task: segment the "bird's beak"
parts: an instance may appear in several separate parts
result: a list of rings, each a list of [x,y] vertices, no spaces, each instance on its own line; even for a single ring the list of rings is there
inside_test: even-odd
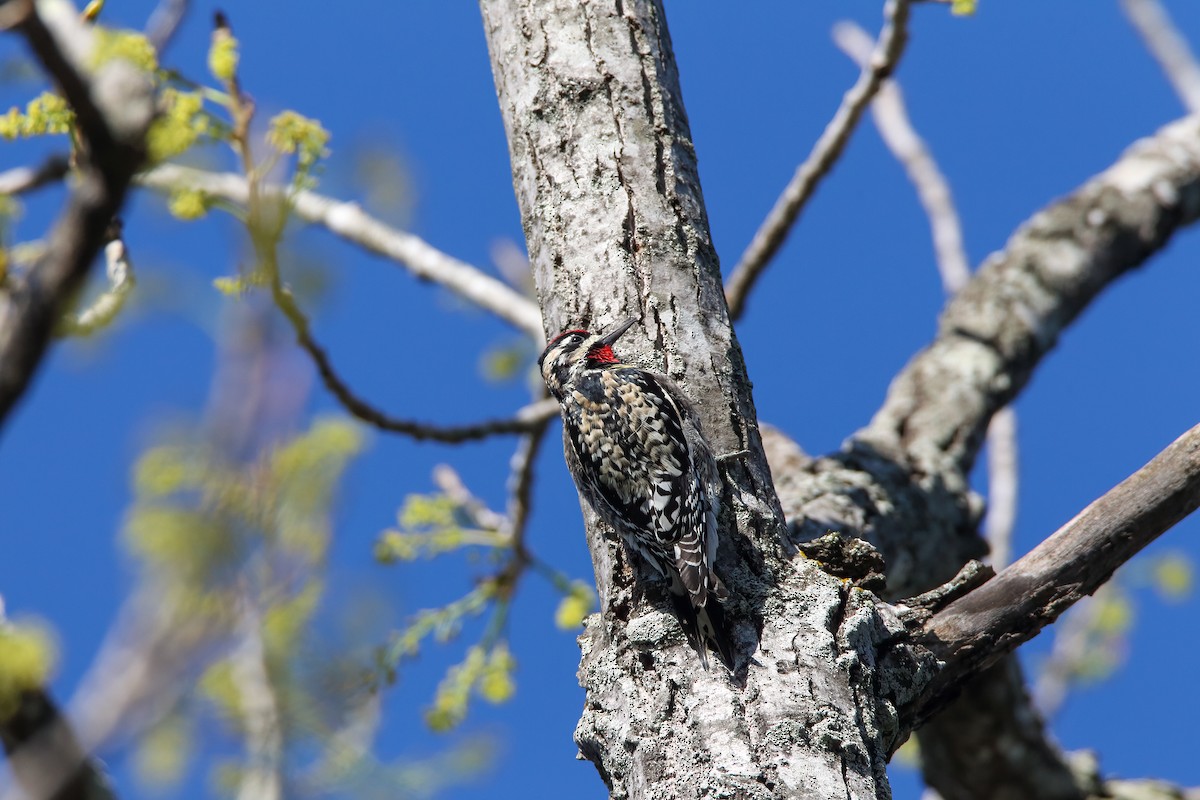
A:
[[[613,330],[603,336],[599,340],[599,344],[611,347],[613,343],[617,341],[620,337],[636,323],[637,319],[631,318],[620,324]]]

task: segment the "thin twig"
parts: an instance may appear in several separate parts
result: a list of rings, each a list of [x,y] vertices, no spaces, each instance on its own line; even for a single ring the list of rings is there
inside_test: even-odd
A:
[[[879,45],[853,87],[846,93],[838,110],[767,216],[731,274],[726,286],[726,295],[731,319],[738,320],[744,311],[748,296],[759,276],[782,245],[803,208],[821,180],[831,169],[840,156],[864,110],[883,82],[894,70],[902,54],[907,38],[907,25],[909,14],[909,0],[889,0],[885,8],[885,22],[879,38]]]
[[[1186,41],[1170,18],[1164,7],[1156,0],[1121,0],[1121,6],[1130,22],[1136,29],[1150,53],[1159,64],[1186,109],[1191,113],[1200,113],[1200,66]]]
[[[403,266],[420,279],[432,281],[485,309],[530,335],[539,343],[544,337],[540,311],[535,303],[501,282],[475,267],[438,250],[413,234],[391,227],[369,215],[356,204],[337,200],[308,190],[291,191],[279,186],[263,184],[261,190],[264,200],[286,198],[295,216],[309,223],[323,226],[336,235],[371,252],[381,255]],[[140,175],[137,181],[143,186],[169,192],[184,188],[197,190],[210,197],[245,207],[249,201],[249,185],[243,176],[231,173],[217,173],[171,164],[163,164]]]
[[[145,30],[147,38],[157,53],[161,56],[172,40],[179,29],[188,10],[189,4],[188,0],[161,0],[148,19]]]
[[[953,296],[965,286],[970,276],[970,270],[964,246],[960,220],[949,185],[924,141],[913,127],[906,110],[902,91],[897,81],[888,78],[882,82],[871,105],[872,114],[882,139],[905,171],[916,192],[929,220],[938,268],[946,295]],[[868,34],[853,22],[839,22],[833,29],[834,42],[857,64],[864,69],[869,65],[872,52],[878,48]]]
[[[433,469],[433,483],[468,515],[477,528],[488,531],[502,531],[506,525],[506,516],[491,509],[468,489],[457,471],[449,464],[439,464]]]
[[[549,418],[524,436],[510,460],[510,475],[508,483],[509,499],[507,510],[507,527],[515,550],[519,558],[528,560],[529,556],[525,543],[525,535],[530,509],[536,457],[548,427]]]
[[[1018,504],[1019,472],[1017,417],[1014,408],[1010,405],[998,410],[990,421],[987,434],[988,508],[984,523],[984,534],[989,546],[991,564],[997,571],[1008,565],[1012,556],[1012,542]]]
[[[60,181],[66,176],[69,170],[69,158],[60,154],[54,154],[35,167],[18,167],[0,173],[0,195],[16,196],[30,192],[46,185]]]
[[[509,418],[487,420],[469,425],[449,426],[417,422],[388,415],[370,404],[355,393],[336,372],[326,351],[313,337],[307,320],[291,293],[285,286],[279,285],[274,293],[277,304],[292,325],[299,344],[311,357],[325,386],[351,414],[381,430],[404,434],[418,440],[458,443],[486,438],[495,435],[528,433],[546,424],[558,411],[557,403],[551,400],[544,400],[524,406]]]
[[[88,336],[111,324],[123,307],[136,284],[132,262],[128,255],[128,249],[121,235],[120,223],[114,220],[113,237],[104,247],[108,287],[94,299],[90,305],[76,314],[64,316],[55,332],[61,336]]]
[[[303,191],[293,192],[265,184],[260,167],[255,163],[249,137],[250,124],[254,113],[254,104],[242,91],[235,73],[227,82],[234,122],[231,144],[241,159],[244,176],[206,173],[181,167],[159,168],[149,174],[166,175],[165,187],[178,186],[181,179],[189,186],[245,206],[247,227],[262,269],[267,276],[273,299],[292,327],[300,347],[310,355],[325,386],[352,415],[382,430],[405,434],[416,439],[455,443],[501,434],[524,433],[534,430],[552,416],[555,410],[548,405],[523,409],[512,418],[461,426],[443,426],[420,423],[387,415],[356,394],[337,373],[327,352],[313,336],[310,324],[290,290],[283,282],[278,263],[277,246],[283,231],[282,216],[267,213],[272,203],[277,211],[285,208],[284,203],[303,218],[302,207],[343,208],[327,216],[345,216],[354,206],[319,197]],[[467,265],[461,265],[464,269],[511,292],[507,287]],[[227,30],[228,20],[218,13],[216,36]],[[361,217],[382,228],[386,227],[358,211]],[[392,232],[399,237],[408,236],[398,231]],[[216,193],[218,186],[225,193]]]

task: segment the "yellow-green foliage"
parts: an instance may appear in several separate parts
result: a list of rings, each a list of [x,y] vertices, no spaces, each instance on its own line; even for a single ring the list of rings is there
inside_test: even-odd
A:
[[[56,649],[53,637],[47,628],[35,623],[17,624],[0,621],[0,719],[6,719],[16,711],[21,693],[44,686],[56,660]]]
[[[393,636],[385,661],[389,666],[393,666],[402,658],[417,655],[421,641],[431,635],[437,640],[443,642],[457,634],[464,619],[480,614],[495,595],[496,587],[494,581],[486,581],[461,598],[441,608],[422,610],[407,627]]]
[[[261,271],[256,271],[233,277],[220,277],[213,280],[213,286],[221,293],[230,297],[239,297],[266,285],[269,280],[267,275]]]
[[[157,53],[145,35],[137,31],[110,29],[98,27],[95,30],[95,44],[91,58],[93,67],[97,67],[113,59],[124,59],[138,68],[151,73],[158,69]]]
[[[211,130],[209,115],[205,114],[201,92],[187,92],[167,87],[161,93],[159,103],[161,113],[154,121],[147,134],[147,153],[151,161],[160,161],[175,157],[190,149],[200,138],[209,134]]]
[[[581,581],[574,581],[567,592],[558,605],[555,615],[555,623],[561,630],[573,630],[581,627],[586,616],[596,608],[597,598],[591,586]]]
[[[288,511],[298,511],[304,514],[314,514],[328,506],[337,481],[350,459],[363,449],[365,441],[362,429],[342,419],[327,418],[316,420],[309,432],[274,450],[268,457],[268,467],[280,489],[279,499]]]
[[[487,380],[495,382],[502,382],[514,379],[519,376],[523,367],[530,362],[528,346],[523,340],[515,343],[494,347],[486,351],[481,358],[481,371]]]
[[[85,6],[80,16],[87,22],[94,22],[98,17],[105,5],[105,0],[91,0]]]
[[[6,280],[10,266],[14,261],[13,254],[9,252],[8,243],[11,229],[14,223],[20,216],[22,212],[22,204],[12,195],[0,194],[0,288],[2,288]]]
[[[210,198],[201,190],[184,188],[174,191],[170,196],[168,202],[168,211],[177,218],[184,221],[190,221],[202,218],[207,215],[210,204]]]
[[[240,696],[233,678],[233,670],[231,662],[227,659],[215,662],[202,674],[198,686],[200,692],[214,707],[222,719],[234,725],[239,718],[241,711]]]
[[[170,714],[153,726],[137,743],[134,753],[134,769],[140,781],[147,785],[159,788],[167,788],[178,784],[184,773],[192,747],[192,731],[187,718],[180,714]]]
[[[977,0],[952,0],[951,13],[960,16],[969,16],[975,13],[977,5]]]
[[[349,459],[361,449],[364,439],[359,429],[342,420],[318,420],[310,430],[249,464],[228,463],[204,444],[172,444],[151,448],[141,456],[134,468],[135,503],[125,520],[124,539],[129,548],[163,583],[177,601],[203,606],[228,607],[229,582],[242,562],[264,545],[311,568],[323,558],[329,535],[328,509],[335,487]],[[285,626],[285,618],[306,608],[305,619],[315,605],[314,587],[301,585],[272,598],[285,617],[273,616],[273,605],[263,609],[276,626]]]
[[[1152,580],[1155,587],[1164,598],[1171,601],[1180,601],[1186,598],[1191,594],[1194,584],[1194,568],[1189,558],[1183,553],[1176,552],[1167,554],[1159,558],[1152,568]]]
[[[185,441],[149,448],[138,461],[132,474],[136,500],[125,525],[125,541],[156,587],[165,607],[174,608],[190,624],[205,620],[208,632],[223,631],[233,644],[232,651],[207,665],[193,692],[194,707],[209,708],[232,736],[240,737],[245,728],[241,658],[262,659],[260,666],[290,747],[323,746],[344,717],[346,704],[363,691],[370,671],[366,652],[348,653],[322,646],[312,623],[324,596],[326,554],[332,533],[330,516],[335,490],[350,459],[362,449],[365,437],[358,427],[342,419],[319,419],[304,432],[245,461],[233,461],[204,443]],[[190,750],[186,729],[167,728],[155,731],[138,750],[138,769],[150,783],[161,783],[179,774]],[[257,640],[258,652],[243,647],[249,636]]]
[[[227,28],[219,28],[214,31],[208,56],[208,67],[213,76],[224,84],[228,84],[236,75],[239,59],[238,41]]]
[[[515,691],[514,672],[517,664],[504,642],[500,642],[488,650],[478,645],[470,648],[464,661],[450,669],[439,685],[432,706],[426,713],[427,724],[434,730],[445,731],[459,724],[465,716],[470,695],[473,689],[486,700],[493,703],[500,703],[509,699]]]
[[[457,636],[466,621],[490,610],[490,618],[480,640],[469,648],[465,660],[447,672],[426,715],[427,725],[436,730],[447,730],[464,719],[473,692],[493,703],[505,702],[515,691],[513,676],[515,663],[505,644],[500,642],[513,593],[527,568],[542,574],[564,595],[555,613],[555,623],[561,630],[576,630],[596,605],[596,595],[589,584],[572,580],[535,557],[512,536],[510,518],[483,507],[478,500],[442,494],[409,495],[398,515],[398,528],[385,531],[375,543],[375,558],[385,564],[431,557],[470,546],[483,546],[497,567],[495,573],[480,581],[470,593],[442,607],[422,610],[403,628],[394,634],[387,648],[377,653],[376,668],[388,681],[393,680],[400,662],[417,654],[427,637],[443,642]]]
[[[298,171],[306,174],[317,161],[328,155],[327,147],[330,135],[317,120],[311,119],[289,110],[276,115],[270,122],[267,137],[267,143],[281,153],[290,154],[297,154]]]
[[[1136,623],[1139,607],[1139,588],[1152,588],[1166,601],[1177,601],[1191,593],[1193,581],[1193,569],[1191,561],[1184,553],[1172,552],[1154,558],[1138,560],[1125,567],[1108,583],[1068,612],[1064,622],[1070,632],[1069,645],[1054,651],[1049,666],[1056,674],[1070,681],[1092,683],[1108,678],[1122,665],[1128,651],[1127,640]]]
[[[283,653],[292,651],[297,645],[308,624],[313,617],[324,592],[324,581],[313,579],[291,598],[284,599],[270,607],[263,616],[263,631],[264,645],[268,652]]]
[[[456,500],[444,494],[424,495],[414,494],[408,496],[398,516],[399,529],[389,529],[380,536],[375,545],[373,556],[382,563],[414,560],[421,557],[431,557],[467,546],[506,547],[511,543],[506,532],[462,526],[466,517]]]
[[[51,92],[44,92],[29,102],[24,113],[14,106],[4,116],[0,117],[0,136],[8,140],[41,135],[69,133],[74,123],[74,114],[62,97]]]

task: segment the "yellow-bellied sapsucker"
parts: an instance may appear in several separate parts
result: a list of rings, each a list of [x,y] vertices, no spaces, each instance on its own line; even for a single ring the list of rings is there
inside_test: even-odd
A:
[[[733,653],[719,602],[728,598],[728,591],[714,570],[718,542],[717,519],[721,488],[715,460],[703,434],[696,410],[669,378],[620,362],[611,345],[636,322],[631,319],[603,336],[580,330],[567,330],[550,341],[539,360],[542,378],[562,409],[565,457],[582,496],[602,520],[614,528],[660,575],[668,578],[681,624],[707,669],[706,647],[711,647],[732,671]]]

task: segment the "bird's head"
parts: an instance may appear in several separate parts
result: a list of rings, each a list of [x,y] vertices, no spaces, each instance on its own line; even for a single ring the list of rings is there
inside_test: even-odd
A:
[[[621,363],[612,348],[613,343],[636,323],[636,319],[629,319],[603,335],[577,329],[567,330],[554,337],[547,345],[538,362],[542,376],[548,388],[556,398],[561,398],[565,386],[573,382],[585,370]]]

